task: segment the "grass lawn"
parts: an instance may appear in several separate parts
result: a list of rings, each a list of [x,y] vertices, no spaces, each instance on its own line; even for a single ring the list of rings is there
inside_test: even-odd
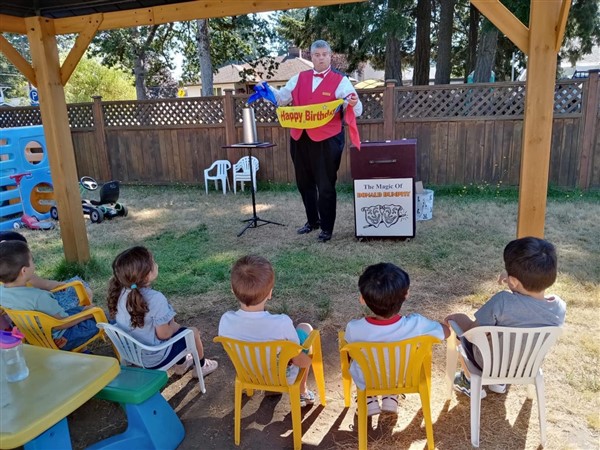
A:
[[[365,313],[358,303],[357,278],[366,265],[387,260],[399,265],[411,275],[411,291],[402,313],[416,312],[440,321],[450,312],[472,313],[499,289],[495,277],[503,269],[502,249],[516,234],[517,198],[515,190],[499,190],[489,186],[466,186],[436,189],[433,221],[419,222],[414,240],[373,240],[361,243],[355,240],[352,195],[348,186],[341,186],[338,201],[338,217],[332,241],[324,244],[317,242],[315,233],[299,237],[294,230],[306,221],[299,195],[292,187],[260,185],[256,198],[259,217],[287,224],[250,229],[241,237],[235,237],[244,224],[240,221],[252,215],[249,192],[225,195],[213,190],[206,196],[202,187],[165,187],[123,186],[120,199],[130,208],[129,216],[97,224],[86,222],[93,261],[84,267],[64,263],[59,231],[42,232],[26,231],[40,275],[61,280],[78,273],[91,283],[97,303],[104,308],[111,263],[118,252],[134,245],[145,245],[153,252],[161,270],[154,286],[170,299],[182,323],[203,328],[209,356],[220,351],[210,340],[222,313],[237,306],[229,285],[229,268],[238,257],[252,252],[270,258],[276,272],[276,284],[269,310],[289,314],[295,322],[308,321],[321,330],[331,352],[325,353],[328,402],[340,405],[341,393],[335,335],[348,321]],[[568,304],[565,332],[545,362],[548,448],[598,448],[600,397],[599,367],[600,303],[600,194],[554,191],[549,196],[546,220],[546,238],[556,245],[559,257],[559,277],[549,292],[559,294]],[[481,448],[538,448],[537,402],[525,402],[525,387],[512,387],[506,397],[491,394],[482,408]],[[469,403],[455,397],[445,404],[443,380],[445,349],[439,345],[434,355],[432,407],[436,445],[440,448],[469,448]],[[370,448],[408,447],[423,448],[425,433],[413,420],[420,420],[418,399],[409,399],[397,422],[370,438]],[[347,423],[321,423],[319,432],[305,428],[304,443],[320,448],[356,448],[356,433],[350,416],[347,433],[339,439],[329,437]],[[228,430],[227,441],[233,448],[232,422],[221,425]],[[207,389],[216,389],[214,376],[207,378]],[[224,353],[219,361],[226,367]]]

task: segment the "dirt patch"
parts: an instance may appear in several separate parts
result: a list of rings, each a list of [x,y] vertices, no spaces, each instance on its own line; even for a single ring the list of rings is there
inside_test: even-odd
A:
[[[243,397],[241,447],[234,446],[233,427],[233,399],[235,371],[222,348],[206,339],[206,353],[219,361],[220,369],[206,378],[207,393],[201,396],[196,380],[192,379],[190,372],[181,377],[171,375],[163,394],[183,422],[187,434],[179,450],[208,449],[293,449],[289,402],[287,396],[267,396],[257,391],[253,397]],[[322,340],[326,380],[327,406],[316,405],[302,410],[303,449],[354,449],[358,447],[354,399],[350,408],[345,409],[342,391],[337,336],[332,326],[322,331]],[[525,386],[511,386],[506,395],[489,394],[482,402],[480,449],[538,449],[539,431],[536,400],[527,400]],[[470,447],[470,405],[467,397],[453,393],[450,400],[446,400],[446,388],[444,376],[445,346],[438,346],[434,353],[431,405],[436,449],[462,449]],[[425,429],[418,395],[409,395],[401,403],[399,416],[387,415],[369,421],[369,449],[376,450],[406,448],[422,449],[427,447]],[[115,403],[92,399],[68,417],[74,449],[82,449],[97,441],[123,431],[126,427],[125,414]],[[598,442],[582,424],[574,424],[567,436],[551,422],[547,422],[548,436],[546,448],[598,449]],[[207,337],[216,335],[218,319],[194,321]],[[95,353],[111,355],[111,350],[108,344],[95,348]],[[552,400],[547,398],[547,409],[553,409]],[[316,387],[310,377],[309,386]]]

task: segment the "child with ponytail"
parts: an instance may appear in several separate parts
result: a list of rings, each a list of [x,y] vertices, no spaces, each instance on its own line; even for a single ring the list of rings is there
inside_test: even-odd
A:
[[[124,251],[117,256],[112,264],[113,274],[109,284],[108,305],[110,315],[119,327],[144,344],[149,345],[157,345],[186,330],[173,319],[176,313],[163,294],[151,288],[151,284],[158,277],[158,267],[150,251],[144,247],[136,246]],[[143,353],[145,368],[159,368],[173,360],[185,347],[185,340],[181,339],[165,350]],[[198,329],[190,327],[193,331],[198,354],[201,360],[201,369],[204,377],[216,370],[219,365],[216,361],[204,358],[204,352]],[[189,354],[173,365],[176,375],[183,375],[193,364],[193,355]],[[197,377],[196,367],[192,376]]]

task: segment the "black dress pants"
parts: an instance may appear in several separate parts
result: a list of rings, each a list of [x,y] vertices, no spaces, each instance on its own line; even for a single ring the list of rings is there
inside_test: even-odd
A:
[[[345,141],[343,129],[339,134],[323,141],[317,142],[311,140],[305,130],[298,141],[291,139],[290,150],[295,172],[297,186],[302,198],[306,213],[308,223],[312,225],[320,224],[323,231],[332,232],[334,227],[336,216],[336,204],[337,198],[335,186]]]

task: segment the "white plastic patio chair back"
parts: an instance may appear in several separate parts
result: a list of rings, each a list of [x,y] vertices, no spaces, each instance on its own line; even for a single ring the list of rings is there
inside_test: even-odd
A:
[[[157,369],[166,371],[174,365],[188,354],[192,354],[198,376],[200,391],[204,394],[206,391],[204,381],[200,367],[200,359],[196,348],[193,331],[188,329],[157,346],[151,346],[143,344],[115,325],[104,323],[97,323],[97,327],[104,330],[111,341],[117,354],[121,364],[128,365],[133,365],[145,368],[142,358],[143,351],[157,351],[162,350],[170,346],[179,340],[184,339],[187,347],[168,363]]]
[[[237,182],[240,182],[242,191],[244,190],[244,182],[248,181],[248,182],[252,181],[252,183],[255,193],[256,191],[256,173],[259,169],[259,161],[256,157],[252,156],[252,165],[253,173],[251,177],[250,170],[250,156],[246,156],[241,158],[238,162],[234,164],[233,169],[233,182],[234,192],[236,194]]]
[[[226,187],[229,187],[231,190],[228,175],[228,171],[231,167],[231,163],[227,160],[215,160],[210,167],[204,170],[204,181],[206,194],[208,194],[208,184],[211,180],[215,182],[215,188],[218,189],[218,181],[221,181],[222,185],[223,194],[226,194]],[[216,173],[211,175],[210,172],[214,170]]]
[[[452,336],[448,339],[447,366],[447,376],[450,396],[458,356],[456,336],[463,336],[480,350],[483,360],[483,370],[479,370],[466,356],[461,346],[458,348],[471,375],[471,441],[474,448],[479,446],[481,394],[482,386],[494,384],[528,384],[528,398],[534,398],[534,385],[537,398],[540,428],[541,444],[545,445],[546,435],[544,380],[541,366],[546,355],[562,333],[562,327],[517,328],[492,326],[482,326],[473,328],[463,333],[456,323],[450,321]]]

